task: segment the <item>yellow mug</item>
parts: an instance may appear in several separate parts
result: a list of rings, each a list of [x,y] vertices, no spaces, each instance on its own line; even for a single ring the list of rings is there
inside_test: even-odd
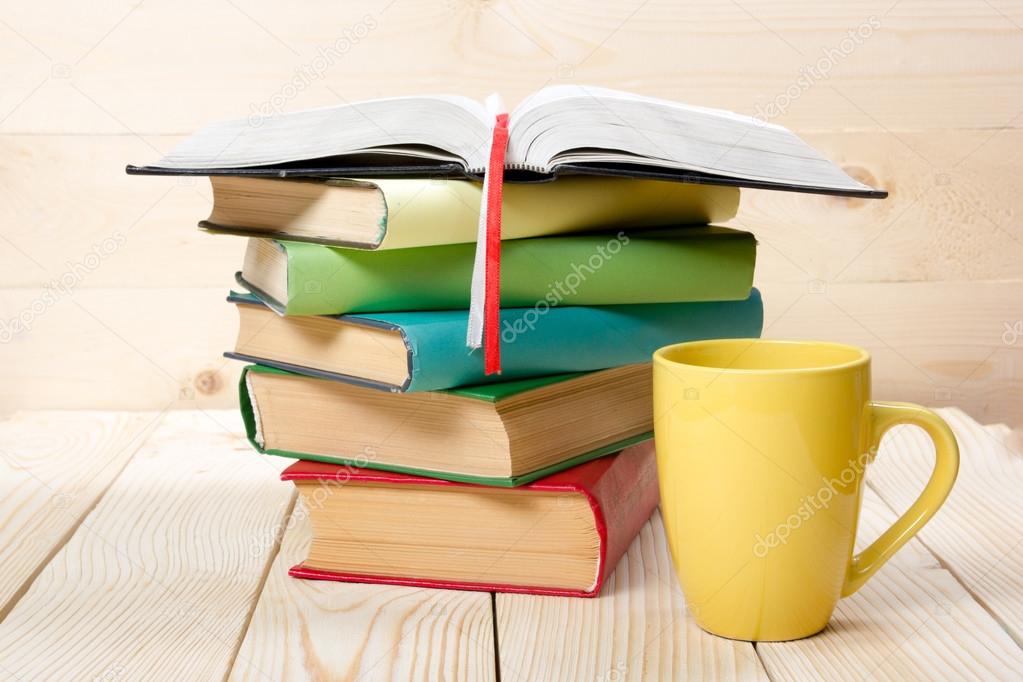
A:
[[[948,496],[958,472],[959,450],[951,428],[933,412],[912,404],[871,402],[870,354],[859,348],[835,343],[740,339],[689,342],[665,347],[654,353],[654,424],[662,513],[673,562],[690,611],[702,629],[728,638],[758,641],[792,640],[815,634],[825,627],[839,598],[852,594],[930,519]],[[865,467],[875,454],[884,431],[899,423],[917,424],[929,434],[936,446],[935,469],[921,495],[893,525],[860,554],[853,554]]]

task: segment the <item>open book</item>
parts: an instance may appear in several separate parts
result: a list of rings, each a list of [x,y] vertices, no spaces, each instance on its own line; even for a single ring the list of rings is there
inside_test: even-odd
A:
[[[887,194],[856,181],[786,128],[727,111],[694,106],[591,86],[561,85],[542,89],[528,97],[511,112],[506,162],[507,180],[549,178],[561,174],[616,175],[879,198]],[[392,98],[296,112],[268,118],[250,118],[207,126],[149,167],[128,166],[128,173],[157,174],[384,177],[388,176],[480,177],[484,172],[494,115],[484,104],[464,97],[442,95]]]

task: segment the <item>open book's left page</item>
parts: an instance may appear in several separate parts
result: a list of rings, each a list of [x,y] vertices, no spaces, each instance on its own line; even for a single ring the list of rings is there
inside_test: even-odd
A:
[[[453,96],[391,98],[308,110],[265,118],[253,117],[209,125],[188,138],[152,166],[167,169],[206,169],[255,167],[338,157],[350,157],[353,166],[369,162],[397,165],[416,159],[457,164],[468,170],[482,168],[490,129],[484,105],[468,98]]]

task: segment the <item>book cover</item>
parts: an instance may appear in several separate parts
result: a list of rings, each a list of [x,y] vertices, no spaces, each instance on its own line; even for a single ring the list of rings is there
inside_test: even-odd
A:
[[[603,446],[565,459],[557,463],[522,474],[505,477],[480,476],[447,471],[427,470],[375,461],[372,469],[435,479],[498,487],[518,487],[586,462],[596,459],[652,438],[652,431],[644,431],[621,439]],[[320,455],[265,447],[247,380],[249,373],[273,373],[286,375],[291,373],[273,367],[250,365],[243,369],[239,382],[239,394],[240,410],[248,439],[253,448],[260,453],[338,465],[362,467],[366,464],[353,457]],[[470,399],[493,403],[530,391],[573,379],[587,373],[569,373],[436,391]]]
[[[289,572],[297,578],[400,585],[450,589],[506,592],[558,596],[593,597],[597,594],[659,502],[655,449],[652,440],[625,449],[617,454],[581,464],[535,481],[517,489],[522,494],[543,491],[573,492],[585,496],[589,502],[600,542],[597,578],[589,590],[572,590],[477,582],[420,579],[413,576],[372,575],[327,571],[296,565]],[[288,481],[346,482],[383,483],[395,485],[463,486],[472,485],[405,474],[346,468],[314,462],[300,461],[283,471],[280,479]]]
[[[215,176],[211,177],[214,193],[214,211],[198,226],[212,232],[281,239],[363,249],[390,249],[476,242],[483,184],[467,180],[381,179],[287,179],[229,176]],[[700,225],[728,221],[737,214],[739,189],[720,186],[607,177],[567,177],[558,182],[510,183],[503,192],[502,239],[506,240],[614,229],[627,225],[633,228],[669,225]]]
[[[713,338],[752,338],[760,336],[763,322],[763,304],[759,291],[754,288],[746,300],[604,306],[537,306],[529,308],[507,308],[501,309],[502,375],[485,375],[477,353],[469,353],[463,346],[468,313],[464,310],[422,311],[341,315],[334,318],[339,323],[385,328],[399,332],[406,346],[407,379],[399,385],[366,379],[365,370],[360,375],[358,357],[351,358],[351,373],[332,372],[290,361],[289,348],[282,348],[271,357],[230,352],[226,356],[314,376],[323,377],[386,390],[405,392],[428,391],[537,376],[586,371],[648,361],[655,350],[670,343]],[[232,293],[228,300],[238,305],[263,305],[257,296]],[[271,324],[292,324],[291,318],[283,318]],[[324,348],[327,342],[317,336],[317,347]]]
[[[756,243],[754,237],[746,232],[711,226],[600,235],[580,235],[512,240],[502,244],[501,305],[508,307],[535,307],[547,305],[602,305],[730,300],[746,300],[752,288]],[[287,261],[284,269],[277,263],[267,270],[286,270],[286,281],[275,285],[286,295],[274,297],[245,270],[239,283],[275,301],[282,312],[289,315],[315,315],[366,312],[465,309],[469,307],[475,243],[371,252],[330,247],[300,242],[275,242],[283,253],[269,258]],[[250,245],[250,251],[262,251],[259,244]]]

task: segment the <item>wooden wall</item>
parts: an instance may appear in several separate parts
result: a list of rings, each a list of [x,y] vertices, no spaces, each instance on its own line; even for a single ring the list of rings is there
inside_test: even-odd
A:
[[[761,243],[757,280],[768,304],[766,336],[824,337],[866,345],[876,354],[876,395],[938,405],[958,404],[983,421],[1023,422],[1023,169],[1023,1],[886,2],[577,0],[554,3],[496,0],[279,3],[268,0],[23,3],[4,0],[0,14],[0,362],[4,382],[0,410],[45,407],[143,408],[232,406],[238,366],[219,357],[233,340],[235,313],[222,301],[240,260],[240,241],[199,234],[193,226],[210,208],[207,181],[125,177],[123,165],[151,161],[206,121],[400,94],[447,91],[481,97],[498,89],[510,103],[549,83],[581,81],[764,116],[796,130],[855,175],[892,193],[883,203],[747,191],[736,225],[756,232]],[[16,317],[30,329],[12,329]]]

